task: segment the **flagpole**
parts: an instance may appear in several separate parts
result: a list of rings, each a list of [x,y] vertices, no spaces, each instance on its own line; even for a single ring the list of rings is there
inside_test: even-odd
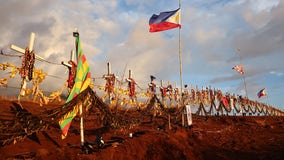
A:
[[[248,95],[246,83],[245,77],[246,71],[244,71],[242,75],[242,76],[244,83],[245,90],[246,96],[246,98],[249,98]],[[240,49],[238,49],[238,52],[237,52],[239,56],[240,60],[240,64],[243,68],[242,60],[240,52]]]
[[[267,88],[265,88],[266,96],[268,105],[270,105],[270,101],[268,95],[269,97],[267,90]]]
[[[182,58],[181,43],[181,27],[179,27],[179,59],[180,63],[179,61],[180,67],[180,92],[182,93],[183,86],[182,88],[183,85],[182,78]],[[179,0],[179,5],[180,11],[181,13],[181,0]]]
[[[248,95],[246,84],[245,75],[244,76],[245,72],[243,75],[244,86],[245,86],[246,97],[249,98]]]
[[[268,105],[270,105],[270,98],[267,96],[269,96],[268,93],[268,89],[267,88],[263,88],[265,89],[266,97]],[[265,83],[266,84],[267,84],[266,81],[267,82],[265,78]]]
[[[81,149],[84,150],[84,132],[83,117],[83,107],[82,105],[84,104],[80,104],[79,108],[80,120],[80,129],[81,145]],[[76,28],[75,27],[73,34],[73,36],[76,37],[74,38],[79,37],[78,29]],[[76,53],[77,57],[78,55],[78,51],[79,43],[78,45],[75,39]],[[78,56],[77,59],[78,61]]]
[[[79,110],[80,118],[80,132],[81,142],[81,146],[82,148],[80,149],[84,150],[84,132],[83,117],[83,104],[80,104]]]

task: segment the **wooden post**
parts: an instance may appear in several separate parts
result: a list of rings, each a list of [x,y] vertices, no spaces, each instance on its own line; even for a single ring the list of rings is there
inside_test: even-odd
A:
[[[161,93],[162,101],[164,101],[163,93],[162,89],[163,91],[163,80],[160,80],[160,86],[161,84],[160,89]]]
[[[111,73],[111,69],[109,61],[107,64],[107,75],[108,79]],[[109,91],[108,94],[109,102],[111,105],[111,97]]]
[[[74,63],[75,56],[74,58],[75,54],[74,56],[74,50],[71,50],[70,55],[70,61],[73,61]],[[67,62],[62,61],[61,64],[67,67],[70,67],[71,69],[72,65]]]
[[[182,126],[183,128],[185,123],[184,116],[184,107],[182,110]]]
[[[170,121],[171,117],[169,113],[168,118],[169,131],[170,129],[171,131],[171,119]]]
[[[30,53],[33,49],[35,36],[35,33],[32,32],[30,35],[29,48]]]
[[[111,73],[111,69],[109,61],[107,64],[107,69],[108,75],[107,73],[108,77]]]
[[[75,54],[74,50],[71,50],[70,56],[70,60],[74,62],[75,60]]]
[[[161,89],[162,93],[161,91],[162,98],[162,102],[165,107],[166,109],[167,107],[166,100],[166,96],[165,98],[163,94],[164,94],[163,80],[161,80]]]
[[[192,125],[192,116],[191,109],[189,104],[187,104],[185,105],[186,109],[185,107],[186,111],[187,117],[187,125],[190,126]]]
[[[131,70],[129,70],[129,78],[133,77],[132,76]]]
[[[84,148],[84,132],[83,117],[83,104],[80,104],[79,113],[80,111],[79,115],[80,113],[80,129],[81,143],[82,148]]]

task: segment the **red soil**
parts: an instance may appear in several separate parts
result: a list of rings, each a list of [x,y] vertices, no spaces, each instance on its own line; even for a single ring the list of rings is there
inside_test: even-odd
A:
[[[171,160],[176,159],[219,159],[275,159],[284,159],[284,117],[256,116],[237,116],[212,116],[209,117],[193,115],[193,126],[190,128],[184,128],[178,123],[172,122],[170,130],[167,119],[157,117],[152,121],[146,119],[144,123],[134,126],[130,129],[95,127],[93,126],[98,126],[96,121],[85,121],[85,141],[90,142],[94,142],[98,134],[101,134],[106,144],[103,149],[99,149],[97,145],[93,145],[94,152],[87,154],[81,150],[80,136],[79,131],[79,122],[78,118],[74,119],[71,125],[70,131],[66,139],[62,140],[60,130],[58,125],[49,126],[44,132],[40,131],[37,134],[38,142],[33,138],[26,138],[19,142],[12,144],[0,146],[0,159],[56,159],[60,160],[65,159],[100,159],[109,160],[114,159],[119,160],[132,159],[167,159]],[[22,106],[34,115],[38,115],[47,108],[49,109],[57,107],[60,104],[40,107],[39,105],[31,102],[22,102]],[[9,111],[9,108],[14,105],[13,101],[5,100],[0,100],[0,115],[2,116]],[[127,111],[134,115],[140,113],[135,111]],[[132,133],[133,137],[128,136]]]

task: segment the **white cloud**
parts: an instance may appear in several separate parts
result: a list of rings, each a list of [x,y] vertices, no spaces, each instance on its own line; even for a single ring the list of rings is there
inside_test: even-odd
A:
[[[261,12],[270,12],[272,8],[277,6],[280,2],[280,0],[268,0],[270,1],[266,0],[250,0],[250,2],[249,2],[251,7],[256,14],[260,13]]]
[[[224,31],[223,33],[221,30],[217,29],[209,30],[201,29],[197,29],[195,32],[195,37],[197,42],[203,44],[201,43],[205,43],[211,40],[211,41],[213,40],[217,40],[225,37]]]
[[[284,74],[283,72],[280,72],[273,71],[269,72],[270,74],[278,76],[283,76]]]
[[[246,9],[243,14],[246,21],[256,28],[260,28],[265,26],[273,17],[273,14],[270,13],[280,4],[279,0],[273,0],[269,1],[265,0],[259,0],[255,1],[250,1],[246,3],[243,4],[246,5]]]

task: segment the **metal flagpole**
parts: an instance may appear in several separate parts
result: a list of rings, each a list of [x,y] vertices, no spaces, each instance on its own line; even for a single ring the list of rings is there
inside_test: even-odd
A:
[[[266,95],[265,95],[267,100],[267,104],[270,105],[270,98],[268,97],[269,95],[268,94],[268,90],[265,86],[264,91]],[[266,81],[267,82],[265,78],[265,83],[266,84],[267,84]]]
[[[248,95],[246,83],[245,76],[246,72],[244,71],[242,75],[242,76],[244,83],[245,90],[246,96],[246,98],[249,98]],[[239,56],[240,60],[240,64],[243,69],[242,59],[240,53],[240,49],[238,49],[238,52],[237,52]]]
[[[180,68],[180,91],[182,94],[182,87],[183,89],[182,85],[183,87],[182,76],[182,58],[181,43],[181,27],[179,27],[179,54]],[[180,15],[181,13],[181,0],[179,0],[179,1]]]
[[[249,98],[248,95],[246,84],[245,76],[245,72],[243,75],[244,86],[245,86],[246,97]]]

